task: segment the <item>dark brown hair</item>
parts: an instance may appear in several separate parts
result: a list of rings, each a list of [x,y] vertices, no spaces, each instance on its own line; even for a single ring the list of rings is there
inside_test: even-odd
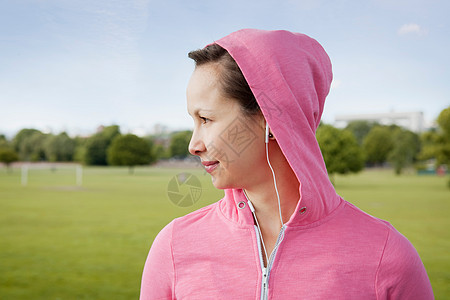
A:
[[[188,57],[194,60],[196,64],[196,67],[210,63],[217,63],[220,67],[218,73],[219,78],[222,89],[223,95],[228,98],[232,98],[237,100],[246,115],[255,115],[261,112],[256,100],[244,76],[236,62],[228,52],[226,49],[217,44],[212,44],[205,47],[205,48],[189,52]]]

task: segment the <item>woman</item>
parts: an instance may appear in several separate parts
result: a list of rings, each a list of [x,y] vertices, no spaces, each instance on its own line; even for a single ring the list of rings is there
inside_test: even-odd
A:
[[[200,50],[188,54],[197,63],[187,89],[187,108],[194,121],[194,131],[188,150],[193,154],[199,156],[215,187],[225,190],[225,197],[218,202],[173,221],[158,234],[151,248],[144,270],[140,299],[432,299],[433,295],[427,274],[417,253],[409,241],[388,223],[368,215],[338,196],[328,178],[325,165],[315,136],[332,78],[331,63],[323,48],[314,40],[304,35],[285,31],[269,31],[245,29],[233,33]]]

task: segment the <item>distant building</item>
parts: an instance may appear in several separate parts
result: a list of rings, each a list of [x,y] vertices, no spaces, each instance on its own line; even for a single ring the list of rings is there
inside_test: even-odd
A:
[[[376,122],[382,125],[397,125],[404,128],[417,133],[423,132],[425,129],[425,122],[424,117],[422,112],[391,112],[387,113],[361,114],[343,115],[339,115],[335,117],[335,121],[334,126],[341,128],[346,127],[349,122],[356,121],[361,121]]]
[[[97,133],[99,133],[103,132],[104,128],[105,130],[105,126],[101,125],[97,127],[96,132]]]
[[[159,123],[154,125],[151,134],[154,135],[166,135],[170,132],[169,128],[166,125],[160,124]]]

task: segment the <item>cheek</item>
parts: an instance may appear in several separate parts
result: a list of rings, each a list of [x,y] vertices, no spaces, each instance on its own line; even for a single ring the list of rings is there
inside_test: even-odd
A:
[[[246,124],[242,118],[236,118],[218,134],[216,140],[219,140],[221,144],[225,145],[227,149],[229,149],[233,155],[233,156],[238,157],[247,156],[251,153],[258,152],[258,150],[264,150],[264,143],[263,136],[258,135],[260,132]]]
[[[248,152],[248,156],[249,154],[251,160],[256,164],[264,165],[266,160],[265,143],[263,142],[255,142],[252,146],[250,150]]]
[[[265,167],[266,163],[265,143],[263,141],[255,140],[249,143],[248,147],[243,150],[237,158],[239,162],[238,165],[242,167],[246,167],[250,169],[255,172],[260,169]]]

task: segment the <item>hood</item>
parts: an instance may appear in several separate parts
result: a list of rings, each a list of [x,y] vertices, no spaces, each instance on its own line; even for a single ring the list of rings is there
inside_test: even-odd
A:
[[[286,225],[306,225],[319,221],[332,213],[342,201],[335,191],[328,177],[326,168],[315,134],[320,121],[324,106],[325,99],[329,91],[332,78],[332,71],[330,59],[320,44],[315,40],[303,34],[280,30],[274,31],[251,29],[244,29],[235,32],[215,42],[227,50],[237,63],[248,83],[281,149],[300,182],[300,198],[296,211]],[[242,198],[242,192],[237,190],[225,190],[225,194],[237,201]]]

